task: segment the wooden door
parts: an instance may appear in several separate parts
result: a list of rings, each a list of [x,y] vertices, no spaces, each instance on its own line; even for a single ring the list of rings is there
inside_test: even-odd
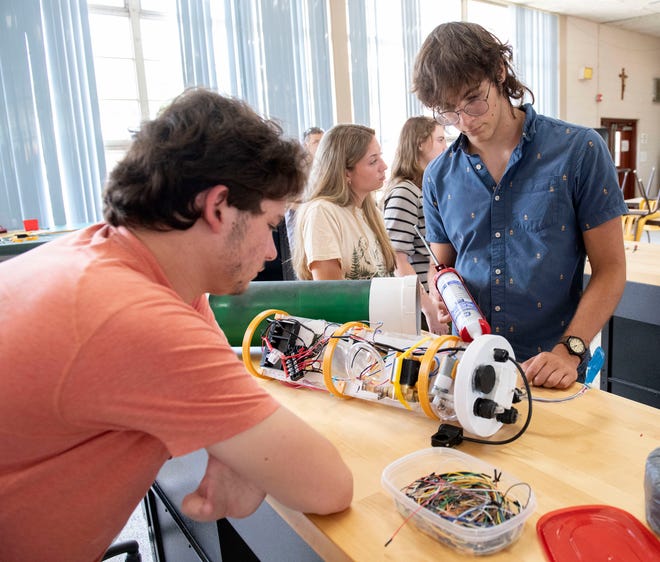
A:
[[[621,183],[625,178],[625,184],[621,186],[623,194],[626,199],[635,197],[636,181],[636,156],[637,120],[629,119],[601,118],[601,126],[607,128],[608,132],[608,147],[619,173],[619,179]],[[624,170],[631,170],[627,175]]]

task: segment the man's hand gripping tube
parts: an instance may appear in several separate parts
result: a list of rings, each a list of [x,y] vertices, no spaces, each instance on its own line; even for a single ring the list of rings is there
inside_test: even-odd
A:
[[[436,272],[433,281],[445,304],[451,317],[457,333],[463,341],[470,342],[479,336],[492,333],[490,326],[466,287],[463,280],[456,270],[441,264],[416,225],[414,227],[417,234],[424,244],[435,266]]]
[[[472,297],[459,274],[455,269],[441,265],[436,265],[437,272],[432,280],[443,299],[454,324],[457,333],[463,341],[469,342],[481,335],[491,333],[490,326]]]

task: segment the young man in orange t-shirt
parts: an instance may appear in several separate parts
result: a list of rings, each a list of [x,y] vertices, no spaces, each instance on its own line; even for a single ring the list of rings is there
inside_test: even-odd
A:
[[[0,264],[0,365],[0,550],[3,561],[45,560],[69,562],[99,560],[148,489],[165,460],[205,447],[210,457],[201,485],[183,500],[182,512],[200,521],[249,516],[268,494],[295,510],[323,514],[345,509],[352,499],[352,476],[336,450],[326,439],[270,397],[248,375],[216,323],[205,295],[239,294],[276,253],[271,232],[283,218],[286,201],[296,196],[304,184],[303,152],[298,142],[283,139],[280,127],[257,116],[246,104],[202,89],[186,91],[152,121],[143,123],[126,155],[111,174],[104,193],[104,221]],[[291,478],[291,474],[315,474],[314,478]]]

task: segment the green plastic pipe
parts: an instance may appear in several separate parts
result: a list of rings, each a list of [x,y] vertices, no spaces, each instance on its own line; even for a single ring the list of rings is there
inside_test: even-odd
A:
[[[209,295],[209,301],[216,319],[232,346],[240,346],[247,328],[252,319],[266,309],[277,309],[285,311],[290,315],[315,319],[321,319],[331,322],[344,323],[350,321],[369,321],[369,301],[371,280],[351,281],[265,281],[251,282],[246,292],[240,295],[223,296]],[[253,339],[252,346],[260,346],[258,330]]]
[[[420,314],[416,276],[408,276],[356,281],[267,281],[251,282],[246,292],[240,295],[225,296],[209,295],[209,301],[216,319],[232,346],[241,346],[246,329],[254,317],[268,309],[280,309],[293,316],[314,319],[320,319],[341,324],[352,321],[360,321],[372,324],[379,323],[384,331],[404,333],[419,333]],[[255,331],[251,346],[260,346],[261,327]]]

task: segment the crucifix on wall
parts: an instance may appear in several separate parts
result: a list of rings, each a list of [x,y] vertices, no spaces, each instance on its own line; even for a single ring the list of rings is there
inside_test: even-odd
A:
[[[625,68],[622,68],[621,72],[618,76],[621,80],[621,100],[625,99],[624,98],[625,85],[625,81],[628,76],[625,72]]]

